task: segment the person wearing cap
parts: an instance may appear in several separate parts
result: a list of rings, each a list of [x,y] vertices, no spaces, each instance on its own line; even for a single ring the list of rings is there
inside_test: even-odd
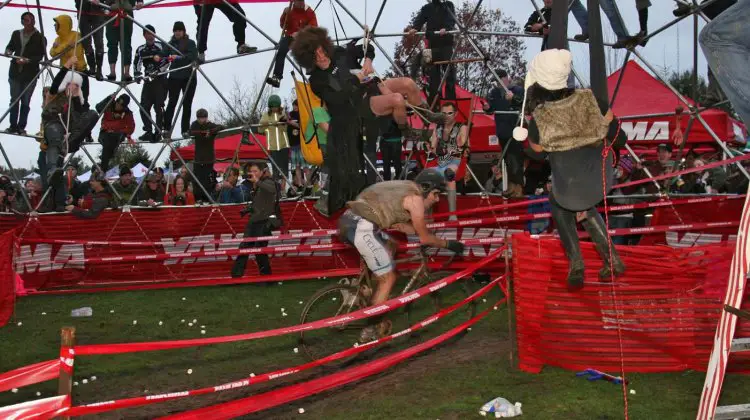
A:
[[[44,157],[43,161],[47,174],[40,174],[47,178],[48,183],[53,189],[53,206],[56,211],[62,211],[67,195],[64,187],[62,164],[66,154],[75,152],[84,138],[90,135],[91,129],[98,119],[98,114],[87,107],[81,88],[83,77],[80,73],[70,71],[77,61],[76,56],[71,56],[66,63],[65,67],[61,68],[55,76],[47,94],[42,112],[43,140],[40,146],[43,150]],[[62,121],[68,122],[67,127]]]
[[[496,85],[490,91],[487,98],[487,102],[483,102],[483,112],[494,114],[496,136],[502,148],[508,150],[503,152],[508,178],[508,196],[513,197],[522,197],[524,181],[524,154],[520,143],[512,140],[512,131],[518,119],[518,113],[512,113],[516,103],[520,103],[524,95],[522,86],[511,85],[511,80],[506,70],[501,69],[497,71],[502,86]]]
[[[211,171],[215,162],[215,139],[218,132],[225,128],[223,126],[209,121],[208,116],[208,111],[202,108],[196,112],[196,120],[190,125],[190,136],[194,139],[195,149],[195,153],[193,171],[197,181],[204,187],[206,192],[210,194],[211,181],[210,177]],[[197,200],[206,202],[211,201],[202,188],[196,185],[193,190]]]
[[[144,133],[139,137],[139,141],[155,142],[159,140],[161,131],[163,127],[165,101],[167,94],[167,77],[164,73],[169,69],[169,49],[165,43],[156,38],[156,29],[151,25],[146,25],[143,34],[146,43],[136,48],[134,64],[134,73],[136,81],[140,83],[144,78],[145,72],[145,81],[140,100],[141,106],[140,112]],[[151,118],[151,108],[155,111],[154,128]]]
[[[139,205],[144,205],[154,207],[163,204],[163,200],[165,195],[165,190],[162,184],[161,179],[156,172],[151,172],[147,175],[146,182],[146,186],[140,190],[139,197]]]
[[[100,166],[102,170],[106,172],[109,168],[109,161],[115,154],[118,147],[123,140],[131,136],[135,129],[135,122],[132,113],[128,107],[131,98],[125,93],[115,99],[114,93],[104,98],[96,107],[97,111],[102,114],[102,118],[98,141],[102,144],[101,161]]]
[[[528,113],[533,117],[528,125],[528,130],[519,126],[514,129],[514,139],[522,141],[528,137],[532,149],[538,153],[547,153],[552,171],[552,189],[550,193],[551,212],[569,263],[568,288],[572,291],[581,289],[584,285],[585,269],[577,232],[577,219],[581,220],[605,266],[599,271],[599,279],[609,281],[613,275],[618,276],[624,273],[625,267],[615,248],[611,246],[607,229],[595,206],[605,198],[613,182],[613,152],[604,154],[604,148],[612,144],[624,144],[626,139],[611,111],[603,115],[592,90],[577,90],[568,88],[567,80],[571,71],[572,55],[568,50],[550,49],[540,53],[530,62],[525,84],[526,96],[522,109],[523,114],[528,102]]]
[[[59,57],[59,62],[60,66],[69,68],[82,77],[80,87],[84,101],[88,106],[89,86],[89,81],[86,60],[83,47],[80,43],[75,43],[82,38],[79,33],[73,30],[72,18],[67,15],[60,15],[54,18],[54,26],[57,36],[49,52],[51,58]],[[71,57],[76,59],[71,61]],[[67,65],[72,62],[71,66]]]
[[[291,0],[291,7],[286,7],[282,13],[280,20],[280,25],[283,32],[276,52],[273,75],[266,79],[266,83],[274,87],[278,88],[284,72],[285,62],[291,44],[298,31],[306,27],[318,27],[317,18],[314,9],[305,4],[304,0]]]
[[[169,43],[171,52],[169,59],[171,63],[170,70],[176,70],[169,73],[168,86],[168,104],[165,112],[163,136],[168,136],[172,128],[172,120],[179,101],[180,92],[183,96],[181,126],[181,132],[184,138],[189,137],[190,118],[193,99],[197,84],[197,76],[191,77],[193,72],[191,66],[198,58],[198,52],[195,42],[188,37],[184,23],[180,21],[176,21],[173,26],[173,36]],[[181,55],[177,55],[174,50],[179,51]]]
[[[5,50],[5,55],[13,55],[19,58],[12,58],[10,63],[8,79],[10,87],[10,103],[11,107],[9,112],[10,126],[4,133],[26,135],[27,118],[30,111],[30,102],[36,86],[36,77],[39,71],[39,64],[44,58],[46,40],[35,27],[35,16],[30,12],[24,12],[21,17],[22,29],[13,31]]]
[[[223,13],[229,20],[233,24],[232,29],[237,46],[236,50],[238,54],[248,54],[257,51],[256,47],[250,46],[245,43],[245,31],[247,24],[245,17],[245,13],[238,0],[228,0],[226,3],[222,0],[193,0],[194,8],[197,19],[197,25],[196,36],[198,40],[199,56],[201,61],[205,60],[205,52],[207,49],[208,34],[214,11],[217,9]]]
[[[137,186],[136,182],[134,182],[134,178],[131,169],[126,165],[124,164],[119,166],[119,178],[113,185],[114,189],[118,192],[122,201],[121,201],[120,205],[131,205],[131,199],[135,193]]]
[[[106,189],[107,182],[103,173],[97,170],[93,170],[89,180],[89,184],[91,191],[91,207],[86,209],[70,204],[65,207],[65,210],[71,212],[75,217],[83,219],[94,219],[98,218],[102,211],[109,207],[114,207],[112,197]],[[81,198],[79,205],[83,204]]]
[[[277,166],[273,167],[273,176],[279,183],[288,176],[289,168],[289,140],[287,134],[287,127],[286,123],[288,119],[282,109],[281,98],[277,95],[271,95],[268,100],[268,111],[262,114],[259,124],[259,129],[266,137],[268,149],[274,162]]]

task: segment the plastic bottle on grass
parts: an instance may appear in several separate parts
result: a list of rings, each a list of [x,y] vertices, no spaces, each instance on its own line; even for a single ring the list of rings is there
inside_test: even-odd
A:
[[[482,406],[479,412],[482,416],[487,416],[488,413],[494,413],[495,418],[509,418],[518,416],[522,414],[521,408],[522,404],[519,402],[512,404],[506,399],[501,397],[497,397]]]
[[[89,317],[93,315],[93,309],[90,307],[81,307],[83,308],[78,308],[71,311],[71,316],[74,317]]]

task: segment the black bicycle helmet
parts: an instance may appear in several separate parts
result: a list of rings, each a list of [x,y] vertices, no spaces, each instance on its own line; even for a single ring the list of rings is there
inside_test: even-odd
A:
[[[428,196],[430,192],[437,190],[443,193],[446,189],[446,178],[438,171],[436,169],[428,168],[420,172],[417,176],[414,181],[421,187],[424,197]]]

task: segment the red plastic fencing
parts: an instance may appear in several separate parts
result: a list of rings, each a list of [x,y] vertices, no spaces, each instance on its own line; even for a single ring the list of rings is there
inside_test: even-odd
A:
[[[10,230],[0,235],[0,250],[4,250],[0,254],[0,327],[4,326],[10,319],[13,315],[15,299],[16,299],[15,286],[16,277],[13,268],[13,251],[15,242],[16,234],[15,230]]]
[[[686,249],[662,247],[617,247],[628,269],[625,275],[614,283],[614,295],[611,283],[599,283],[597,276],[602,264],[591,243],[582,243],[586,269],[586,285],[582,291],[568,292],[566,286],[568,263],[559,241],[555,239],[536,239],[524,234],[513,235],[513,272],[520,367],[526,371],[539,372],[545,364],[579,371],[588,368],[620,372],[620,344],[618,338],[618,320],[622,335],[623,357],[626,372],[663,372],[690,369],[705,371],[722,305],[733,251],[732,243],[701,246]],[[737,356],[733,361],[732,370],[749,370],[750,358]],[[750,334],[750,325],[740,322],[738,336]]]

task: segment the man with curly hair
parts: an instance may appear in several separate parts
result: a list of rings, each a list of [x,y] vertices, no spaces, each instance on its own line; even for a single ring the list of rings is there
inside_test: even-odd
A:
[[[383,81],[371,76],[374,72],[372,61],[375,55],[371,45],[366,49],[351,42],[345,47],[335,46],[324,27],[308,27],[299,31],[292,45],[292,53],[296,61],[309,72],[310,88],[326,106],[331,117],[325,156],[326,164],[330,177],[328,197],[323,196],[316,206],[318,210],[328,215],[343,207],[347,200],[354,199],[364,185],[362,157],[362,121],[371,121],[378,117],[391,116],[405,133],[410,131],[407,114],[407,102],[413,106],[426,106],[414,81],[406,78],[396,78]],[[432,122],[441,122],[445,118],[442,114],[423,111],[422,115]]]

